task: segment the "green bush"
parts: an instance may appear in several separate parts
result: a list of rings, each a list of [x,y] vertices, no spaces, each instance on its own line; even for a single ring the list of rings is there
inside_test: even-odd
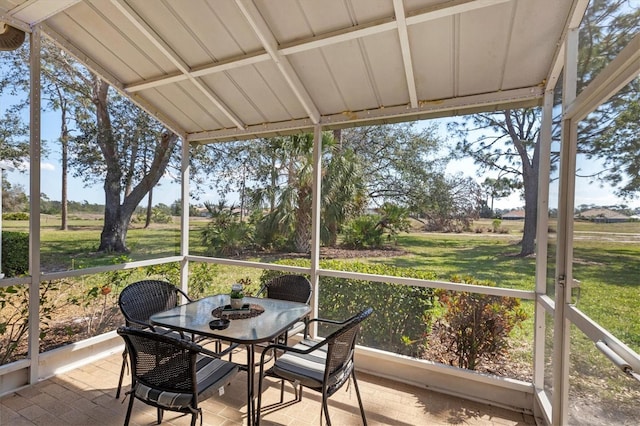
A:
[[[431,288],[383,283],[367,280],[356,280],[322,276],[320,282],[319,317],[340,320],[346,319],[368,305],[375,311],[362,325],[359,343],[371,347],[416,357],[422,352],[428,336],[432,319],[431,311],[434,306],[434,294]],[[320,261],[320,268],[374,274],[429,279],[435,278],[434,273],[405,268],[399,268],[388,265],[378,265],[330,260]],[[284,260],[277,263],[297,266],[309,267],[309,261],[304,259]],[[264,271],[261,277],[261,284],[283,273],[279,271]],[[328,331],[321,329],[319,333],[326,335]]]
[[[363,215],[349,221],[344,228],[344,244],[349,247],[356,248],[374,248],[381,247],[383,242],[383,234],[384,228],[378,225],[383,217],[376,215]]]
[[[151,222],[156,223],[161,223],[163,224],[172,223],[173,219],[170,213],[163,210],[159,208],[154,207],[152,209]]]
[[[211,216],[211,220],[201,232],[201,238],[202,244],[206,246],[206,255],[219,256],[239,255],[245,250],[253,246],[253,227],[249,224],[240,220],[240,216],[233,205],[227,207],[223,199],[217,205],[206,203],[204,204]]]
[[[520,305],[520,300],[512,297],[497,296],[458,291],[440,290],[435,291],[440,303],[446,310],[441,321],[441,327],[437,327],[439,340],[448,350],[444,356],[450,354],[449,364],[468,369],[473,370],[484,360],[494,360],[505,355],[509,347],[508,342],[509,335],[515,326],[520,324],[526,319],[526,315]],[[470,277],[461,278],[454,275],[450,281],[477,285],[496,286],[491,281],[480,282]]]
[[[164,209],[156,207],[153,207],[151,211],[150,223],[156,223],[165,224],[172,223],[173,219],[171,215]],[[137,215],[132,218],[132,223],[145,223],[147,215],[146,212]]]
[[[29,213],[23,212],[10,212],[8,213],[3,213],[2,218],[5,220],[29,220]]]
[[[29,237],[28,233],[2,231],[2,272],[8,277],[16,276],[28,273],[29,267]]]
[[[189,265],[189,281],[188,285],[189,291],[189,297],[192,299],[198,299],[210,294],[227,293],[227,285],[222,286],[216,283],[219,272],[219,265],[207,263],[191,262]],[[180,262],[173,262],[164,264],[150,266],[145,268],[145,274],[149,277],[161,279],[180,287]]]

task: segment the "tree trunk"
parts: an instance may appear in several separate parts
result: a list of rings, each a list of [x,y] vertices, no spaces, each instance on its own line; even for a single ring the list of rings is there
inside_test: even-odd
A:
[[[521,241],[521,250],[518,256],[522,257],[530,255],[535,252],[535,241],[537,229],[537,210],[538,188],[539,161],[540,143],[540,136],[538,135],[531,160],[530,161],[526,149],[523,144],[519,134],[514,127],[510,109],[505,112],[505,121],[512,141],[520,157],[522,165],[522,174],[525,203],[525,219],[523,237]]]
[[[94,77],[93,94],[93,101],[96,106],[97,128],[98,128],[97,141],[99,145],[107,167],[104,186],[105,196],[105,204],[104,225],[98,250],[104,252],[128,252],[126,245],[127,230],[133,213],[146,194],[157,184],[166,169],[173,151],[177,143],[178,137],[172,133],[163,133],[155,148],[154,157],[148,172],[142,178],[138,184],[128,191],[121,204],[122,184],[123,171],[119,163],[118,145],[113,136],[108,109],[108,84]]]
[[[60,229],[64,231],[68,229],[67,219],[68,215],[68,187],[67,189],[68,181],[68,131],[66,121],[66,108],[62,108],[62,121],[61,144],[61,174],[62,172],[61,181],[61,225]]]
[[[537,190],[538,184],[536,175],[536,179],[528,178],[531,182],[527,185],[527,177],[524,181],[525,191],[525,216],[523,237],[521,243],[521,249],[519,256],[523,257],[535,253],[535,241],[537,229]]]
[[[107,167],[104,185],[105,197],[105,204],[104,223],[98,252],[127,252],[126,243],[126,235],[127,225],[123,224],[120,208],[121,182],[122,173],[117,160],[117,149],[111,128],[111,123],[108,111],[108,94],[109,84],[94,76],[93,87],[93,101],[96,106],[97,136],[97,141],[103,155]]]
[[[305,187],[299,189],[298,195],[298,207],[295,213],[295,222],[294,251],[298,253],[306,253],[310,252],[311,242],[311,209],[312,205],[310,193],[310,187],[305,186]]]
[[[153,188],[151,188],[148,193],[148,200],[146,212],[145,226],[143,227],[146,229],[150,226],[152,215],[152,206]]]

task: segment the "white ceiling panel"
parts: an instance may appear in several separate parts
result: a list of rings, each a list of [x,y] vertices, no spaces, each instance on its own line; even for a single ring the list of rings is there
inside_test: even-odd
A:
[[[586,6],[577,0],[323,0],[88,0],[76,2],[72,0],[0,0],[0,18],[24,29],[36,25],[85,64],[190,141],[206,142],[299,131],[318,123],[337,127],[355,124],[409,120],[514,105],[541,103],[541,84],[554,67],[566,25],[585,10],[573,11],[575,5]]]
[[[274,97],[274,101],[281,105],[287,116],[280,119],[274,121],[280,121],[289,119],[293,119],[301,117],[306,117],[305,112],[300,103],[292,92],[290,87],[276,67],[270,62],[262,62],[255,65],[254,67],[264,81],[268,82],[269,89]],[[273,108],[268,105],[267,109]]]
[[[376,89],[376,92],[382,100],[381,105],[399,105],[409,103],[409,98],[406,79],[403,64],[401,52],[397,47],[399,43],[397,32],[384,32],[386,33],[377,34],[362,40],[363,50],[363,56],[368,64],[371,79]]]
[[[175,121],[182,123],[186,132],[196,132],[203,131],[212,127],[232,126],[233,124],[221,113],[219,109],[212,107],[208,99],[199,91],[195,89],[191,83],[187,81],[172,85],[168,85],[149,90],[157,93],[158,98],[154,105],[167,105],[167,110]],[[188,104],[188,108],[183,107]]]
[[[514,37],[512,35],[505,65],[503,88],[507,89],[524,86],[526,76],[541,82],[548,77],[548,70],[538,66],[535,61],[541,61],[545,63],[551,63],[554,54],[561,41],[563,26],[564,22],[571,6],[570,2],[560,2],[563,9],[558,13],[547,17],[543,10],[528,2],[518,2],[514,19],[513,26]],[[538,0],[542,3],[554,2],[554,0]]]
[[[315,101],[322,114],[328,114],[332,111],[337,111],[341,112],[348,109],[347,105],[333,76],[333,73],[324,55],[321,50],[313,50],[296,54],[289,57],[292,64],[298,74],[303,81],[313,81],[314,85],[308,84],[306,86],[311,96]]]
[[[26,22],[33,23],[37,23],[42,21],[63,11],[81,0],[50,0],[48,1],[34,1],[30,2],[12,1],[11,13],[9,14],[14,18]]]
[[[332,80],[336,82],[337,87],[348,111],[361,110],[376,108],[382,103],[380,97],[375,88],[369,68],[368,60],[360,40],[349,41],[320,49],[332,76]],[[314,84],[311,79],[309,84]],[[357,92],[358,96],[354,96]]]
[[[480,87],[486,92],[498,91],[502,89],[503,68],[510,41],[510,26],[514,3],[506,3],[473,11],[459,15],[455,22],[456,31],[459,35],[455,49],[457,53],[456,58],[458,62],[457,71],[459,80],[457,96],[466,96],[477,92]],[[486,24],[491,18],[495,24],[490,26]]]
[[[431,21],[409,27],[409,41],[412,48],[414,71],[418,96],[420,101],[451,98],[456,94],[455,85],[457,74],[457,69],[454,55],[455,49],[454,25],[455,17],[453,16]]]

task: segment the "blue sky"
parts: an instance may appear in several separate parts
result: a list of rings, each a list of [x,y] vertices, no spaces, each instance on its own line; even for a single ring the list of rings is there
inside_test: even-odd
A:
[[[59,152],[58,145],[54,142],[58,139],[60,125],[58,112],[44,112],[42,118],[42,139],[48,141],[49,154],[47,158],[43,158],[41,164],[41,192],[45,193],[51,200],[61,200],[61,177]],[[590,184],[587,179],[579,179],[576,184],[576,206],[583,204],[611,205],[625,202],[616,197],[611,188],[602,188],[598,185]],[[69,178],[68,200],[100,204],[104,204],[104,192],[100,184],[87,187],[81,179],[75,178],[70,174]],[[168,205],[180,198],[180,187],[170,177],[166,177],[161,180],[160,185],[153,194],[153,205],[160,203]],[[475,175],[476,167],[470,159],[451,161],[446,171],[453,174],[460,173],[466,176],[473,176],[479,183],[485,179]],[[515,193],[512,196],[494,201],[494,207],[502,209],[516,208],[524,205],[519,194]],[[22,184],[28,193],[29,188],[28,173],[15,172],[7,172],[7,177],[12,184]],[[201,196],[197,203],[205,201],[217,201],[217,195],[214,191]],[[439,120],[439,132],[443,140],[447,139],[445,120]],[[557,192],[553,184],[550,196],[550,206],[557,206]],[[582,164],[577,165],[583,169],[591,169],[599,167],[595,162],[587,163],[581,160]],[[639,206],[638,200],[625,203],[632,206]],[[7,100],[4,96],[1,104],[5,104]]]

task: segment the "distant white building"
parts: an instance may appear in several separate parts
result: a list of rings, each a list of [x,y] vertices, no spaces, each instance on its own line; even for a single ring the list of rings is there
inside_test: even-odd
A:
[[[524,209],[515,209],[517,210],[512,210],[507,213],[503,214],[502,217],[503,220],[524,220],[525,218],[525,213]]]
[[[589,220],[595,222],[606,223],[625,222],[629,221],[630,217],[618,212],[608,209],[601,208],[597,209],[593,209],[587,210],[576,215],[576,218],[581,219]]]

